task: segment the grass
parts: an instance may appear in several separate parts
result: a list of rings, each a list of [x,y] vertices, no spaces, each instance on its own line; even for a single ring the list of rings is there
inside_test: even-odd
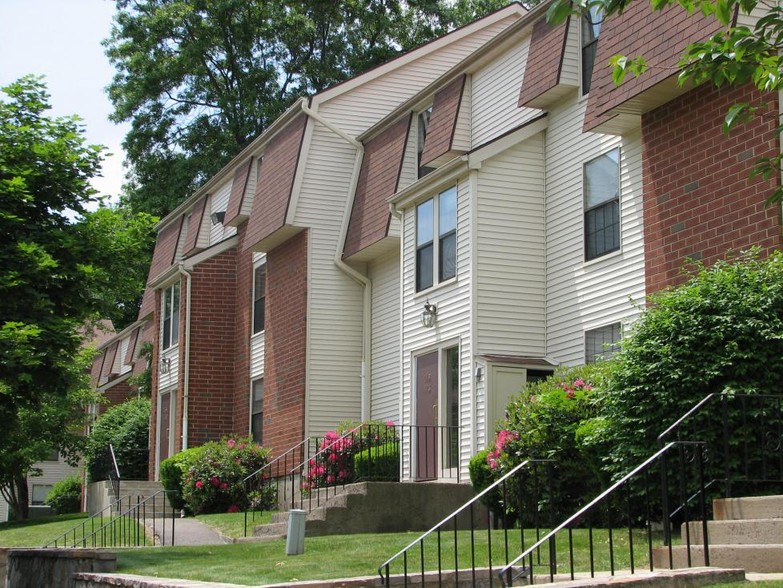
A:
[[[87,517],[86,513],[75,513],[77,514],[59,515],[43,517],[20,522],[11,521],[0,524],[0,547],[40,547],[51,540],[67,531]]]
[[[240,538],[245,536],[245,514],[241,512],[239,513],[224,513],[197,515],[197,520],[214,528],[224,535],[233,538]],[[266,511],[262,513],[248,513],[248,534],[252,535],[253,526],[271,522],[271,518],[274,513]]]

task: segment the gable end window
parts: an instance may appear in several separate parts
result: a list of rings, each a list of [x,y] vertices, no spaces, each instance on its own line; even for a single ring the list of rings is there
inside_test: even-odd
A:
[[[588,261],[620,249],[620,184],[619,171],[620,149],[616,148],[584,164],[584,186],[585,216],[584,223],[585,245],[585,259]]]
[[[162,320],[162,349],[167,349],[174,346],[178,343],[180,304],[180,284],[176,283],[164,290],[162,300],[163,305]]]
[[[456,276],[456,256],[457,188],[454,186],[416,206],[416,291],[422,291],[438,283],[446,281]]]
[[[585,362],[590,363],[611,358],[614,353],[618,350],[618,343],[621,338],[621,324],[618,322],[598,328],[586,331],[585,334]]]
[[[264,331],[265,327],[265,297],[266,271],[265,264],[254,269],[253,304],[253,329],[252,333],[255,334]]]
[[[590,92],[593,69],[597,52],[598,40],[603,20],[602,12],[598,6],[592,5],[581,20],[581,45],[582,49],[581,62],[582,86],[582,94],[584,95]]]

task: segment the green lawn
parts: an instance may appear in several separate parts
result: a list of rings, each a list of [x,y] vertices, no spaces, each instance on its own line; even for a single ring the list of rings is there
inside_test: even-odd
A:
[[[0,547],[40,547],[49,541],[64,533],[85,519],[87,515],[83,513],[51,516],[33,519],[19,523],[15,522],[0,523]]]
[[[234,538],[239,538],[244,537],[245,525],[245,514],[241,512],[239,513],[225,513],[198,515],[196,519],[218,530],[224,535]],[[271,522],[272,512],[266,511],[262,513],[248,513],[247,520],[248,535],[252,535],[254,526]]]

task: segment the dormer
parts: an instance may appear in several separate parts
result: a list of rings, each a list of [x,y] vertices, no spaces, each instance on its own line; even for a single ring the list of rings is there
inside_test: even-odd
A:
[[[421,149],[419,161],[420,177],[422,167],[434,169],[454,158],[467,152],[470,148],[470,103],[469,78],[468,74],[461,74],[434,95],[432,105],[418,116],[419,127],[417,135]],[[422,129],[425,112],[428,125]]]

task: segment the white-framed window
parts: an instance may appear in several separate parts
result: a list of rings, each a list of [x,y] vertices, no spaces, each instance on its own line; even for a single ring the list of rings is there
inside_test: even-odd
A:
[[[167,349],[174,346],[178,343],[179,327],[180,301],[180,283],[178,282],[163,290],[162,303],[162,349]]]
[[[265,297],[266,275],[266,266],[262,265],[254,269],[253,292],[253,311],[252,334],[261,333],[265,328]]]
[[[582,95],[588,94],[591,86],[592,75],[597,52],[598,40],[603,20],[603,16],[602,12],[598,6],[592,4],[581,19],[581,77]]]
[[[620,148],[615,148],[591,160],[584,164],[584,217],[585,259],[589,261],[620,249]]]
[[[456,236],[457,214],[457,188],[453,186],[416,206],[416,292],[421,291],[448,280],[456,277],[456,257],[457,247]]]
[[[264,379],[260,378],[252,381],[251,386],[251,420],[250,422],[251,434],[254,441],[261,444],[263,439],[263,408],[264,386]]]
[[[621,323],[617,322],[612,324],[585,331],[585,363],[594,363],[599,360],[608,359],[618,350],[618,344],[622,335]]]
[[[32,484],[31,503],[33,505],[44,505],[47,496],[53,487],[52,485],[42,484]]]

